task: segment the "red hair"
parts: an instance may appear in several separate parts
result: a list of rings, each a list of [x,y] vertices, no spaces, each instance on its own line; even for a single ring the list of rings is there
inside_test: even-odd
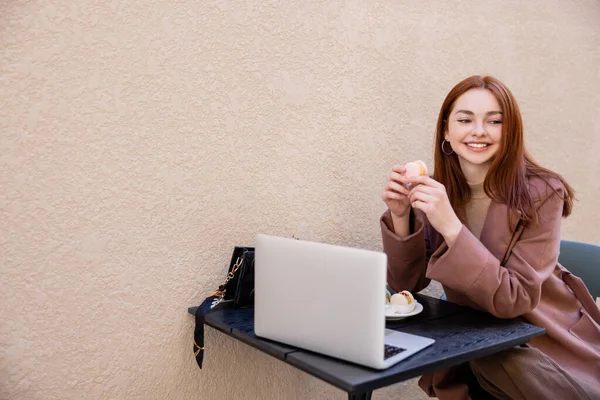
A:
[[[472,89],[487,89],[496,97],[503,113],[502,134],[499,150],[493,160],[484,182],[485,193],[493,200],[507,205],[509,209],[518,213],[525,222],[537,222],[538,218],[532,195],[529,190],[528,177],[535,175],[545,180],[558,179],[564,187],[564,200],[563,217],[568,216],[572,210],[574,191],[562,176],[539,165],[525,148],[524,143],[522,117],[517,103],[511,92],[504,84],[494,77],[476,75],[465,79],[452,88],[443,102],[437,122],[434,149],[434,179],[443,184],[446,188],[451,205],[456,210],[461,209],[470,200],[471,190],[461,170],[457,156],[454,152],[449,156],[443,153],[442,146],[449,116],[458,97]]]

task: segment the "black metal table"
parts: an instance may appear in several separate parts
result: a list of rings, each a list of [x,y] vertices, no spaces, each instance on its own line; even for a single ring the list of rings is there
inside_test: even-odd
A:
[[[433,338],[436,343],[382,372],[258,337],[254,333],[254,308],[235,309],[227,304],[219,305],[206,315],[205,324],[285,362],[348,393],[349,400],[370,399],[372,391],[383,387],[492,354],[526,343],[533,337],[543,335],[545,329],[529,324],[523,318],[507,319],[499,319],[487,313],[474,310],[428,296],[417,294],[416,298],[424,306],[424,310],[418,315],[398,321],[387,321],[386,328]],[[196,307],[192,307],[187,310],[194,315]]]

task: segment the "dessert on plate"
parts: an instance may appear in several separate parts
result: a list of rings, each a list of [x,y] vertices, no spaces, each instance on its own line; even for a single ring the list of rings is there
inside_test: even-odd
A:
[[[416,301],[411,293],[406,290],[401,291],[401,292],[393,294],[390,299],[390,305],[397,313],[402,314],[407,314],[413,311],[416,305]]]

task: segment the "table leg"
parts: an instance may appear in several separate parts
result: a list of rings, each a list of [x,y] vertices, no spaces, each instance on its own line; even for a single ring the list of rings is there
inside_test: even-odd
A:
[[[348,393],[348,400],[370,400],[371,398],[372,392],[364,392],[360,393]]]

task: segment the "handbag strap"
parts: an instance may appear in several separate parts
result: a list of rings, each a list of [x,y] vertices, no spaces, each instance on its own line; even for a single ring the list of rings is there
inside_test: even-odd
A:
[[[522,223],[522,219],[520,217],[515,228],[512,236],[501,263],[501,267],[505,265],[507,261],[523,230],[521,228]]]
[[[244,254],[238,257],[235,263],[226,277],[225,281],[219,288],[206,298],[196,310],[195,315],[194,344],[193,350],[196,361],[200,369],[202,369],[204,350],[204,326],[206,314],[220,303],[221,303],[226,292],[226,284],[233,278],[243,262]]]
[[[563,280],[575,295],[589,315],[592,318],[600,325],[600,309],[593,300],[593,298],[582,279],[574,275],[570,272],[566,270],[563,270],[562,275]]]

